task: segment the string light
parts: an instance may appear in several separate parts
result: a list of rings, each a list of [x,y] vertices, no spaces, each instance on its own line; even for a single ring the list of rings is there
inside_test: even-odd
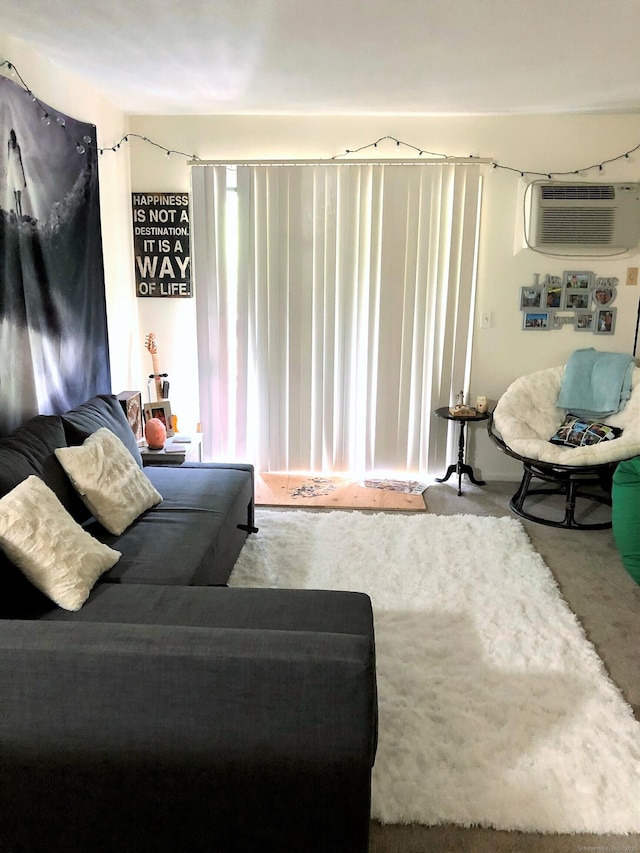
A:
[[[165,152],[167,157],[174,154],[193,160],[200,160],[198,156],[173,149],[169,149],[145,136],[134,133],[129,133],[112,146],[97,148],[90,135],[85,134],[82,139],[74,139],[76,149],[79,154],[85,154],[88,148],[95,148],[101,156],[106,151],[118,151],[123,142],[128,142],[130,138],[137,138]],[[51,125],[53,117],[45,106],[30,89],[14,64],[7,60],[1,60],[0,69],[6,67],[12,78],[17,78],[24,89],[41,111],[41,121],[47,125]],[[64,130],[67,134],[71,135],[65,120],[61,115],[55,118],[57,126]]]
[[[496,161],[491,162],[492,171],[499,169],[513,172],[519,174],[521,178],[536,177],[550,179],[564,177],[571,175],[579,175],[596,169],[601,173],[605,172],[605,167],[609,164],[623,160],[632,161],[631,155],[640,149],[640,143],[625,152],[601,162],[566,171],[560,171],[544,172],[528,170],[502,164]],[[450,159],[451,155],[427,151],[411,144],[403,142],[392,136],[384,136],[371,143],[362,146],[356,149],[346,149],[343,153],[333,156],[333,160],[352,154],[356,154],[371,148],[377,148],[378,144],[386,140],[396,143],[396,147],[403,146],[417,152],[419,156],[426,154],[434,158]],[[468,159],[476,159],[477,155],[470,154]]]
[[[395,137],[387,135],[382,137],[371,143],[362,146],[356,149],[346,149],[343,153],[330,158],[334,160],[346,155],[359,153],[370,148],[377,148],[378,144],[388,140],[396,143],[396,147],[404,146],[417,152],[418,156],[425,154],[433,157],[437,157],[447,159],[449,155],[429,151],[417,147],[408,143],[403,142]]]
[[[605,166],[623,160],[632,160],[631,155],[640,150],[640,142],[632,148],[620,154],[597,163],[565,171],[542,172],[524,169],[492,161],[491,166],[492,171],[503,170],[519,174],[520,178],[545,178],[550,180],[571,175],[581,175],[596,169],[602,174],[605,170]],[[386,141],[395,142],[396,147],[404,147],[416,152],[418,157],[426,156],[446,160],[451,159],[451,155],[440,152],[435,152],[410,144],[390,135],[386,135],[372,142],[355,149],[348,149],[330,159],[334,160],[346,156],[359,153],[371,148],[377,148],[379,144]],[[128,133],[112,146],[97,148],[99,154],[103,155],[106,151],[117,152],[123,143],[128,143],[132,138],[140,140],[165,152],[166,157],[177,155],[196,161],[200,160],[199,156],[168,148],[144,135],[133,133]],[[11,76],[18,79],[26,92],[42,111],[41,120],[50,126],[52,117],[45,106],[32,92],[13,63],[7,60],[1,60],[0,69],[6,67]],[[95,147],[91,137],[85,135],[82,140],[75,140],[77,152],[84,155],[87,147]],[[65,120],[62,116],[58,116],[55,123],[69,134]],[[467,159],[476,159],[477,155],[470,154]]]
[[[172,155],[177,155],[197,161],[201,159],[197,155],[193,155],[173,149],[168,148],[143,135],[135,133],[128,133],[112,146],[98,149],[101,155],[106,151],[110,151],[114,152],[118,150],[123,143],[127,143],[132,139],[139,139],[146,143],[151,145],[165,152],[167,159]]]

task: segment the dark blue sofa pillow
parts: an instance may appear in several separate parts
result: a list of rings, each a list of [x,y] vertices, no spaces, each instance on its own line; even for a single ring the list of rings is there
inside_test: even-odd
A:
[[[120,403],[114,395],[98,395],[61,416],[68,446],[76,446],[82,444],[88,437],[99,429],[105,427],[110,429],[124,444],[131,453],[139,466],[142,467],[142,459],[135,436]]]
[[[88,519],[90,515],[54,454],[55,449],[68,446],[61,418],[56,415],[39,415],[32,418],[8,436],[0,438],[0,497],[4,496],[30,475],[36,475],[46,483],[54,492],[67,511],[80,523]]]

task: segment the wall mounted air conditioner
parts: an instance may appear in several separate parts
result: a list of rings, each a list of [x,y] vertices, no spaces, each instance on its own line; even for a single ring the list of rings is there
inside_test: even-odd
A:
[[[530,185],[531,199],[529,222],[526,237],[528,246],[545,253],[577,255],[608,254],[622,253],[635,247],[640,240],[640,183],[572,183],[536,181]]]

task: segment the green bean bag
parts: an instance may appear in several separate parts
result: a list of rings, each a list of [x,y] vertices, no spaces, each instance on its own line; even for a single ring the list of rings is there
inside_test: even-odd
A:
[[[635,581],[640,585],[640,455],[631,459],[620,462],[617,467],[613,476],[612,487],[612,523],[615,542],[626,570]]]

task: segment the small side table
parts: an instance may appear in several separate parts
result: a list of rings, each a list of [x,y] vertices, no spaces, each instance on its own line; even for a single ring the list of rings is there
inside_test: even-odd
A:
[[[465,416],[453,416],[450,412],[448,407],[440,407],[434,411],[436,416],[450,421],[458,422],[460,426],[458,461],[448,467],[446,474],[443,478],[436,478],[436,482],[442,483],[447,481],[453,473],[457,473],[458,477],[458,496],[462,495],[462,475],[467,474],[471,482],[476,485],[483,486],[487,483],[483,480],[477,480],[474,475],[472,467],[464,462],[464,450],[465,446],[464,429],[466,424],[486,420],[490,417],[490,413],[488,412]]]
[[[191,438],[191,442],[173,444],[172,438],[167,438],[164,448],[157,450],[152,450],[145,444],[139,447],[144,467],[151,466],[181,466],[185,461],[196,462],[202,462],[202,433],[196,433]]]

